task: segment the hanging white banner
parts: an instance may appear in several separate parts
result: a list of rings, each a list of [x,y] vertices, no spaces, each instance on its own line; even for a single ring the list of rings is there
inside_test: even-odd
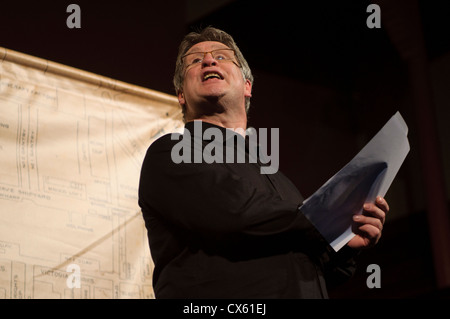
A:
[[[162,134],[183,130],[182,116],[176,97],[111,79],[0,47],[0,298],[153,298],[152,279],[153,264],[148,246],[147,236],[137,199],[141,164],[148,146]]]

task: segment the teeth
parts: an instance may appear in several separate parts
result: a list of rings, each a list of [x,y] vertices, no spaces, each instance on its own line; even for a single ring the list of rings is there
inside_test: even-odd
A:
[[[206,80],[213,77],[220,79],[221,79],[220,75],[216,73],[209,73],[204,76],[204,80]]]

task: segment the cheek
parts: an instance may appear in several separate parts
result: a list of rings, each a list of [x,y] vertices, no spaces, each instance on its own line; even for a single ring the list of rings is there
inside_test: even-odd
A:
[[[200,72],[199,72],[196,70],[192,69],[187,71],[184,78],[184,82],[185,86],[193,87],[198,81],[199,76],[200,78]]]
[[[248,89],[247,81],[245,80],[244,79],[242,73],[238,72],[240,73],[234,73],[232,78],[231,79],[231,84],[235,89],[239,90],[243,90],[245,95],[249,94]]]
[[[188,96],[189,96],[193,89],[193,84],[194,82],[192,78],[189,74],[186,74],[183,81],[182,90],[183,90],[182,97],[186,100]]]

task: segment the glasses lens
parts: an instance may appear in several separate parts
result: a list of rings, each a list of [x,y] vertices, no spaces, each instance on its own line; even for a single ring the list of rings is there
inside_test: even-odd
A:
[[[221,50],[217,50],[213,51],[213,55],[216,60],[232,60],[234,57],[234,51],[230,49],[219,49]]]
[[[202,52],[197,52],[195,53],[191,53],[185,56],[185,62],[188,66],[189,65],[197,63],[201,63],[203,59],[204,53]]]

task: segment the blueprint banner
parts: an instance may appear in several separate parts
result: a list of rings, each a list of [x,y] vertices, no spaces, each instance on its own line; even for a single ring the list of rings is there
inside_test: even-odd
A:
[[[148,245],[146,232],[138,203],[138,187],[141,164],[148,146],[162,134],[183,130],[182,116],[176,97],[125,83],[0,47],[0,298],[154,298],[152,287],[153,264]]]

